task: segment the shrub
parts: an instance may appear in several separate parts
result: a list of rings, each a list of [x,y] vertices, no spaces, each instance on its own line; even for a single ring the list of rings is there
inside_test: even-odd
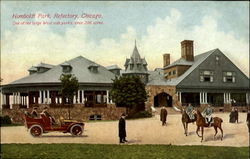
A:
[[[2,117],[1,115],[1,125],[5,125],[12,124],[11,119],[7,114],[6,116]]]
[[[128,119],[132,119],[143,118],[147,118],[152,117],[152,114],[150,112],[146,111],[141,111],[136,113],[132,115],[130,115],[126,118]]]

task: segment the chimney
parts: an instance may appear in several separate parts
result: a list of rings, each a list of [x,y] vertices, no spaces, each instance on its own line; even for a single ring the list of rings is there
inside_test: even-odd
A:
[[[170,54],[166,53],[168,54],[163,54],[163,68],[169,65],[170,63]]]
[[[181,57],[187,60],[188,61],[194,61],[193,48],[193,41],[191,40],[185,40],[181,42]]]

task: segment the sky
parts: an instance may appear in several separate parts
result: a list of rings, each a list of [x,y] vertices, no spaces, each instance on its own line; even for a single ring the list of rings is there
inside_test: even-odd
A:
[[[120,68],[124,69],[125,59],[131,56],[136,40],[138,49],[141,56],[146,58],[149,70],[163,67],[163,53],[171,53],[171,63],[181,57],[181,53],[180,42],[184,40],[194,40],[194,56],[213,49],[218,48],[238,67],[249,77],[249,2],[224,1],[220,2],[216,1],[185,1],[135,2],[123,1],[100,2],[96,1],[92,2],[76,1],[71,2],[63,1],[52,2],[48,1],[23,1],[19,2],[11,1],[1,1],[1,77],[3,80],[2,84],[6,84],[28,75],[28,69],[42,62],[57,65],[80,55],[101,65],[106,66],[117,64]],[[74,14],[79,16],[75,19],[71,18],[54,18],[54,14]],[[58,25],[52,24],[58,22],[64,23],[87,22],[92,22],[92,24],[73,25],[71,24]],[[35,18],[13,18],[13,15],[24,15],[35,14]],[[87,18],[83,16],[87,14],[90,15],[99,15],[99,18]],[[51,22],[50,25],[36,25],[42,22]],[[51,16],[46,18],[37,17],[39,14]],[[22,22],[33,22],[35,25],[22,24]]]

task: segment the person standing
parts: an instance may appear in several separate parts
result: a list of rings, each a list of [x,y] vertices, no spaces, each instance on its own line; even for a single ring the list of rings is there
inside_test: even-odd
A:
[[[248,128],[248,132],[250,133],[250,109],[248,109],[247,118],[246,120]]]
[[[119,129],[119,137],[120,141],[118,142],[123,143],[127,142],[126,137],[126,124],[125,117],[126,117],[124,113],[123,113],[120,118],[119,121],[118,127]]]
[[[238,113],[239,115],[238,110],[237,108],[234,109],[235,111],[234,115],[235,113],[235,122],[239,123],[238,122],[238,115],[239,117]]]
[[[233,107],[232,110],[230,113],[229,118],[229,122],[231,123],[235,123],[235,109]]]
[[[167,115],[167,111],[165,107],[166,106],[163,106],[160,113],[160,119],[162,122],[162,126],[166,125]]]

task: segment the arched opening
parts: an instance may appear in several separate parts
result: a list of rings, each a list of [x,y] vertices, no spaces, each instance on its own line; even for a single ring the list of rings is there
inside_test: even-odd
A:
[[[155,97],[154,95],[154,107],[159,107],[163,106],[172,107],[172,96],[171,96],[168,94],[164,92],[159,94],[158,93]]]

